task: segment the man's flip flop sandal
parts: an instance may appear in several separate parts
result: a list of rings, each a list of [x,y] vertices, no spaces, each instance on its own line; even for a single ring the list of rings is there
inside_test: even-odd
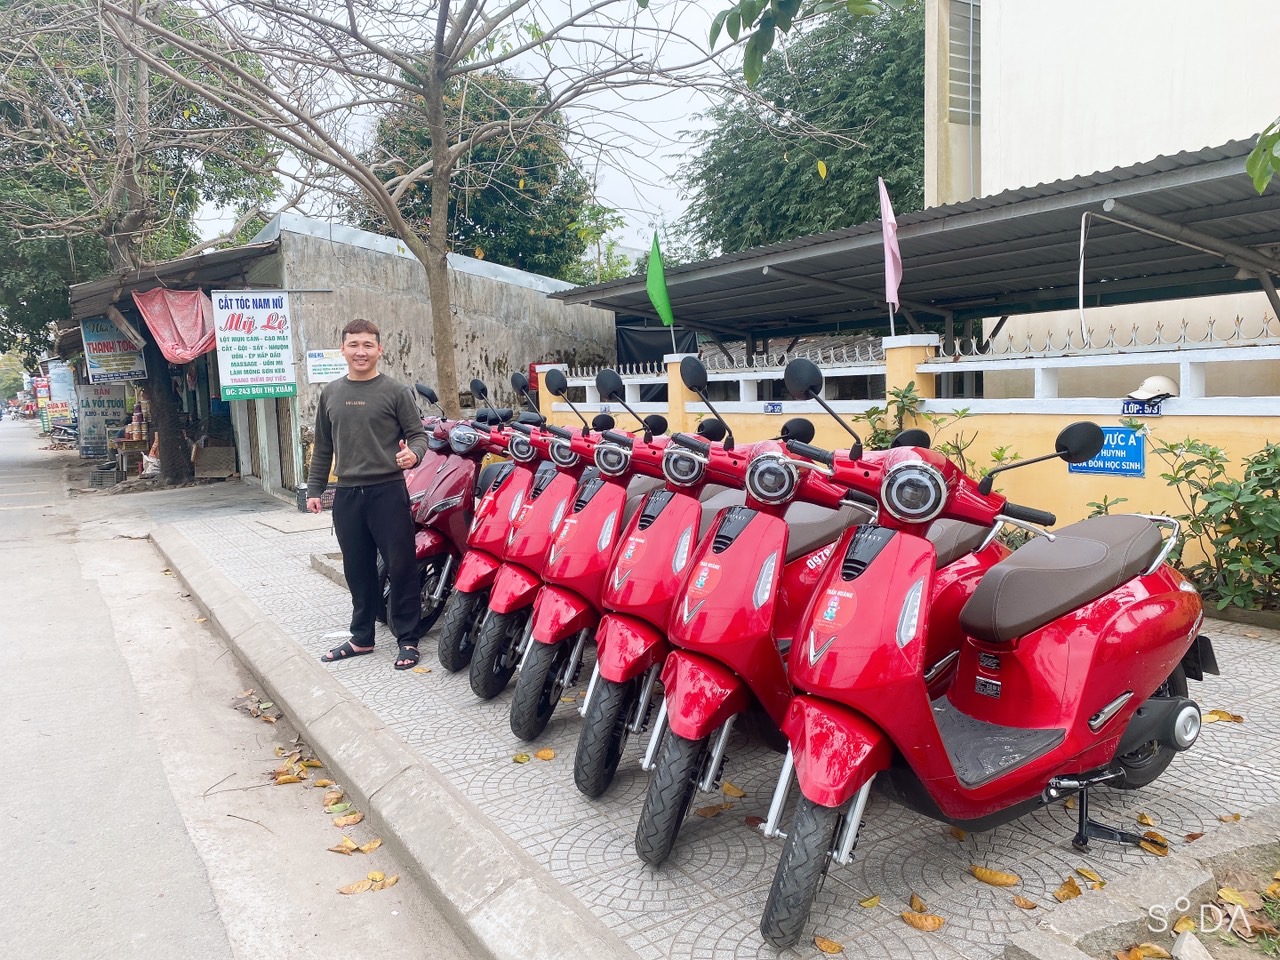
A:
[[[373,653],[375,648],[358,649],[349,641],[345,641],[319,658],[321,662],[330,663]]]
[[[417,646],[401,645],[398,657],[394,665],[395,670],[407,670],[417,665],[420,658],[420,653]]]

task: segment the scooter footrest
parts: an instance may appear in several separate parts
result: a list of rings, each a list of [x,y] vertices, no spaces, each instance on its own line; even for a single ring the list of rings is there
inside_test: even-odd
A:
[[[1008,771],[1019,767],[1056,747],[1065,737],[1065,729],[1007,727],[975,719],[962,713],[944,697],[933,703],[934,718],[957,778],[967,787],[978,786]]]

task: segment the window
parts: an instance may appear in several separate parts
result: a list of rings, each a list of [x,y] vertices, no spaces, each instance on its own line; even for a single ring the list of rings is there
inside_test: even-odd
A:
[[[949,43],[948,57],[949,67],[949,120],[953,123],[974,126],[980,124],[981,88],[981,61],[980,0],[950,0]]]

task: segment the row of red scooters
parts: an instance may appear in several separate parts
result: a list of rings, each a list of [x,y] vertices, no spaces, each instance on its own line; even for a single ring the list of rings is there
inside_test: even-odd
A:
[[[1218,670],[1195,588],[1165,561],[1179,540],[1178,522],[1166,517],[1111,514],[1049,531],[1054,515],[1010,502],[993,490],[996,472],[976,481],[935,450],[922,430],[906,430],[887,451],[869,451],[822,398],[822,373],[808,360],[793,360],[784,373],[791,396],[827,410],[851,436],[847,451],[813,446],[814,425],[796,417],[775,438],[738,446],[719,414],[701,421],[698,435],[666,435],[665,419],[631,412],[618,374],[602,370],[595,383],[602,398],[627,410],[639,426],[622,433],[607,414],[573,428],[551,425],[538,415],[522,373],[511,378],[532,412],[492,408],[481,380],[470,385],[482,412],[472,421],[427,417],[431,454],[406,475],[415,518],[424,632],[439,623],[438,658],[449,671],[467,670],[477,697],[496,698],[516,675],[510,727],[521,740],[536,739],[591,661],[573,775],[579,791],[594,799],[610,788],[629,738],[647,733],[642,766],[651,773],[634,840],[639,858],[656,866],[668,857],[697,791],[718,789],[734,724],[744,724],[785,753],[763,833],[786,839],[760,929],[767,942],[785,947],[799,940],[829,861],[850,862],[872,785],[906,807],[966,830],[990,829],[1067,795],[1078,795],[1077,847],[1098,839],[1137,844],[1143,838],[1090,819],[1088,792],[1099,784],[1127,790],[1151,784],[1198,737],[1201,714],[1186,685]],[[1091,459],[1103,444],[1098,425],[1078,422],[1061,431],[1054,453],[1017,464]],[[681,376],[707,403],[705,367],[686,357]],[[1011,553],[998,534],[1010,525],[1032,532],[1031,540]],[[542,385],[567,403],[568,381],[552,369]],[[785,834],[781,822],[793,784],[800,788]],[[479,469],[487,453],[507,460]]]

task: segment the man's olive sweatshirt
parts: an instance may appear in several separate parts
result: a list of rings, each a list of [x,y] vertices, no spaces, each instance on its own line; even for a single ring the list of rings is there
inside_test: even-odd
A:
[[[401,479],[403,473],[394,461],[402,438],[420,461],[427,451],[427,439],[416,404],[406,386],[381,374],[369,380],[354,380],[344,377],[327,384],[322,391],[317,412],[314,443],[307,487],[309,498],[319,498],[327,487],[331,468],[336,475],[338,487],[366,486]]]

